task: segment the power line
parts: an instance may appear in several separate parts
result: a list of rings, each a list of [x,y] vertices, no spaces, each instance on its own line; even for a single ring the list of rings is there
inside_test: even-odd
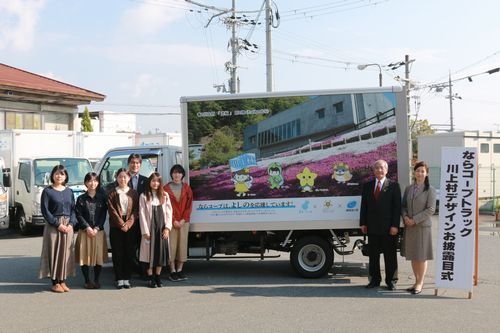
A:
[[[381,0],[374,2],[369,1],[371,0],[359,0],[349,4],[332,6],[333,10],[315,10],[307,12],[297,12],[297,13],[282,17],[282,21],[289,21],[301,19],[312,19],[316,17],[321,16],[333,14],[348,11],[358,9],[370,6],[374,6],[384,2],[387,2],[391,0]],[[361,3],[363,2],[369,2],[365,4],[362,4],[350,7],[346,7],[355,3]],[[318,14],[310,14],[311,12],[315,12],[318,11]],[[345,6],[346,8],[340,8]]]

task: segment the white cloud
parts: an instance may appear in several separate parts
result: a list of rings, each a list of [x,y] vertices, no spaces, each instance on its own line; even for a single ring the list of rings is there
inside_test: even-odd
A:
[[[38,21],[39,12],[43,7],[45,3],[45,0],[2,0],[0,3],[0,49],[6,49],[11,48],[23,51],[29,50],[33,45],[36,25]]]
[[[183,16],[183,11],[174,9],[170,7],[155,5],[149,2],[147,3],[141,3],[126,11],[122,17],[120,27],[129,33],[136,33],[146,35],[154,34],[160,30],[165,26]]]

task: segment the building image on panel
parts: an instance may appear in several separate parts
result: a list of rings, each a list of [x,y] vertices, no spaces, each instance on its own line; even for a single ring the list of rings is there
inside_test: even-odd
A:
[[[244,139],[243,148],[245,152],[255,153],[258,158],[262,158],[303,146],[312,142],[325,139],[355,129],[358,124],[367,122],[367,120],[394,108],[396,103],[393,94],[369,93],[350,94],[314,96],[307,101],[270,117],[258,123],[248,126],[244,130]]]

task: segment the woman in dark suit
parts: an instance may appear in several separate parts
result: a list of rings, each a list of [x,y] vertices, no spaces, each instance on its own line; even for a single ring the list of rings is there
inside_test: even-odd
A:
[[[431,218],[435,210],[436,198],[436,191],[429,183],[428,174],[429,170],[428,165],[424,162],[420,161],[414,167],[415,183],[406,187],[402,202],[402,215],[405,227],[403,253],[407,260],[411,260],[412,269],[415,277],[415,284],[406,290],[413,294],[420,294],[422,289],[427,268],[427,260],[432,260],[433,256],[431,227],[432,223]]]

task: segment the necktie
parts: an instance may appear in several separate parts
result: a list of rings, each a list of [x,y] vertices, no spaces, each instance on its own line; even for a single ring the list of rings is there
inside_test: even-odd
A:
[[[134,190],[137,190],[138,182],[138,177],[136,174],[132,179],[132,186]]]
[[[379,181],[377,181],[377,184],[376,189],[374,193],[375,200],[376,199],[378,199],[380,193],[381,187],[381,182]]]

